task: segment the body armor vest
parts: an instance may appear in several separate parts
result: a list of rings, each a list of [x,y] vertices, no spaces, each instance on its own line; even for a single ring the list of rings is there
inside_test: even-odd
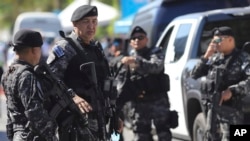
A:
[[[141,91],[145,91],[146,95],[162,93],[163,92],[167,92],[169,89],[169,79],[168,75],[164,74],[164,71],[161,72],[157,74],[152,74],[140,75],[139,73],[135,72],[131,72],[130,80],[132,81],[133,85],[135,85],[136,89],[139,89],[139,94]],[[142,52],[138,52],[139,55],[148,60],[150,59],[152,53],[150,48],[144,48],[144,49],[140,51]]]
[[[93,87],[89,81],[88,70],[84,71],[86,73],[81,72],[80,70],[80,66],[85,63],[89,62],[93,62],[95,63],[96,73],[99,89],[100,87],[103,91],[104,82],[105,78],[107,78],[109,70],[108,69],[108,65],[107,61],[102,53],[101,48],[100,50],[101,47],[97,45],[84,45],[86,46],[82,46],[84,50],[83,51],[84,56],[76,55],[70,60],[69,65],[65,73],[64,80],[67,85],[73,89],[80,96],[90,102],[93,96]]]

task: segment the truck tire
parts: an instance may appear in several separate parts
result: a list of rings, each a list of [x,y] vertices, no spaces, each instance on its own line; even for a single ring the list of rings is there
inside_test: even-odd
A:
[[[193,128],[193,141],[202,141],[205,133],[206,127],[206,119],[203,113],[199,113],[196,117],[194,121]]]

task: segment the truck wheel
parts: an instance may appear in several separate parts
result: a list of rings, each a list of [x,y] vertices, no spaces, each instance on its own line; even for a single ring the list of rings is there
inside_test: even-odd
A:
[[[203,139],[203,137],[205,133],[206,126],[206,122],[205,117],[203,113],[199,113],[196,117],[193,125],[193,141],[202,141]]]

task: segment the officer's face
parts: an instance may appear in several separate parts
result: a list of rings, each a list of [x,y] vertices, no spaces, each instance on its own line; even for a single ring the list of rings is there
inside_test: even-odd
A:
[[[231,52],[234,47],[234,45],[233,38],[230,36],[214,36],[213,40],[213,44],[217,47],[216,48],[219,52],[226,53],[226,54]]]
[[[142,48],[146,47],[148,40],[148,39],[145,34],[141,33],[136,33],[131,37],[130,42],[131,47],[132,47],[137,50]]]
[[[97,16],[89,16],[91,17],[86,17],[79,21],[75,22],[73,22],[74,28],[74,30],[79,37],[86,43],[89,44],[90,41],[94,38],[96,31],[98,20],[97,21]]]

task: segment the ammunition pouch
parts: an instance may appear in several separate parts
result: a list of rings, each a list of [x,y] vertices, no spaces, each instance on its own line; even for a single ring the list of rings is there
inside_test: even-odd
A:
[[[117,84],[117,80],[116,80],[112,77],[109,78],[104,81],[104,93],[106,97],[108,96],[111,100],[115,100],[117,97],[117,88],[116,90]]]
[[[178,127],[178,115],[177,111],[173,110],[169,112],[170,116],[170,126],[169,124],[170,128],[174,129],[174,128]]]
[[[148,94],[152,94],[166,92],[170,90],[170,80],[168,75],[163,73],[155,74],[150,74],[146,76],[141,76],[137,75],[133,76],[133,74],[130,78],[130,79],[132,83],[136,88],[138,94],[139,94],[143,91]]]

